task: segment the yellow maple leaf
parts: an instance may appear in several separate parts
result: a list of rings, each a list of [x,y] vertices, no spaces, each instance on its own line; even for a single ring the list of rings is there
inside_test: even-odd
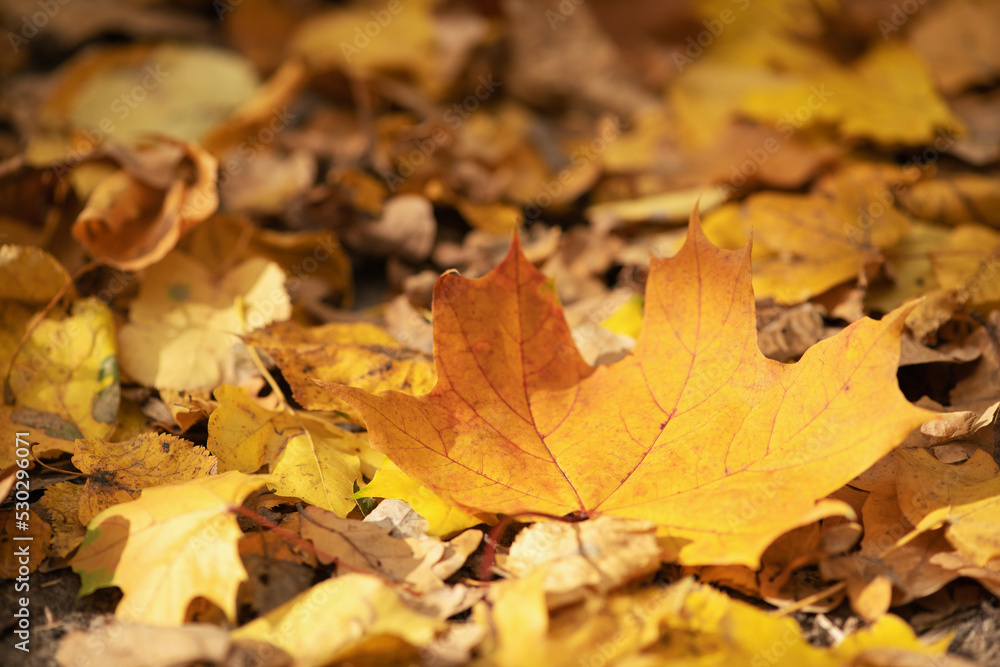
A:
[[[821,197],[765,193],[754,197],[746,203],[746,213],[764,252],[754,254],[754,292],[762,297],[771,296],[784,305],[800,303],[837,285],[863,276],[869,266],[877,267],[882,260],[879,248],[896,243],[908,230],[910,223],[901,215],[894,212],[873,223],[864,238],[852,224],[857,216],[856,208],[847,202],[833,202]]]
[[[842,136],[866,138],[885,144],[902,143],[916,145],[932,143],[939,128],[956,128],[961,125],[938,94],[922,59],[906,45],[898,42],[886,42],[876,45],[849,68],[832,66],[809,77],[790,81],[787,86],[749,93],[740,106],[743,111],[761,121],[783,123],[785,127],[796,128],[818,123],[828,123],[837,126]],[[789,119],[789,109],[803,111]]]
[[[343,659],[365,639],[396,637],[415,647],[426,646],[445,625],[443,621],[420,614],[405,605],[396,592],[376,577],[360,574],[349,574],[322,582],[265,615],[233,631],[231,636],[236,640],[254,640],[266,642],[284,650],[294,658],[296,667],[321,667]]]
[[[758,348],[748,249],[730,251],[717,248],[704,237],[695,214],[684,249],[673,259],[654,260],[646,289],[646,319],[633,353],[615,364],[594,369],[580,360],[550,283],[523,256],[516,241],[506,259],[487,277],[476,281],[446,274],[436,283],[436,296],[458,293],[459,297],[434,301],[435,360],[439,381],[429,396],[413,397],[392,391],[374,395],[357,388],[325,385],[363,412],[373,447],[387,454],[404,471],[442,497],[466,509],[492,512],[603,513],[654,521],[685,564],[730,563],[756,567],[763,549],[782,533],[825,516],[854,514],[845,504],[824,498],[893,448],[930,414],[905,401],[896,379],[900,332],[907,310],[898,310],[879,321],[864,319],[814,346],[794,365],[765,359]],[[877,399],[880,411],[868,408]]]
[[[111,507],[91,520],[85,540],[70,564],[82,579],[80,594],[86,595],[100,588],[119,586],[124,595],[116,610],[117,618],[157,625],[180,625],[184,620],[189,603],[199,595],[218,606],[230,621],[235,621],[237,587],[248,577],[238,555],[237,542],[242,533],[233,514],[233,506],[241,504],[249,494],[267,482],[267,477],[228,472],[222,475],[199,478],[182,484],[165,485],[144,490],[139,499]]]
[[[361,477],[360,456],[370,450],[362,438],[330,423],[320,414],[297,413],[290,410],[274,411],[258,405],[242,387],[223,385],[214,394],[220,405],[210,416],[208,448],[219,457],[221,471],[234,470],[251,473],[268,464],[271,474],[270,486],[282,495],[297,498],[344,516],[356,506],[351,497],[355,481]]]
[[[817,42],[823,27],[814,5],[794,1],[781,4],[778,11],[763,13],[754,8],[755,20],[742,18],[723,28],[717,44],[700,57],[681,64],[682,75],[668,88],[668,97],[683,128],[683,136],[694,145],[707,145],[728,121],[739,114],[775,127],[785,139],[816,126],[833,126],[841,136],[870,139],[881,144],[930,144],[940,129],[956,130],[962,126],[938,93],[922,58],[906,44],[896,41],[876,44],[849,66],[839,63],[810,42]],[[718,21],[722,12],[717,10],[709,20]],[[813,33],[805,39],[793,33]],[[729,8],[723,10],[738,15],[736,10]]]

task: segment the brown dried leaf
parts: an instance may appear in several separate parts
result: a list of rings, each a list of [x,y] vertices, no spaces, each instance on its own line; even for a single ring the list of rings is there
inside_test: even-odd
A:
[[[217,161],[195,144],[163,138],[147,150],[177,153],[172,182],[165,188],[150,184],[140,176],[123,169],[112,173],[95,188],[73,226],[73,235],[96,259],[122,270],[140,270],[162,260],[174,247],[180,238],[213,213],[219,203],[216,189]]]

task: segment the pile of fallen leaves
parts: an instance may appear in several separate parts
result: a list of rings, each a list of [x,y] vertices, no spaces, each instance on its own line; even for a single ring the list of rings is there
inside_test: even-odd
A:
[[[0,566],[4,665],[546,665],[1000,665],[1000,153],[1000,5],[990,0],[802,0],[615,3],[611,0],[435,0],[149,2],[13,0],[0,9],[6,44],[0,57],[0,363],[5,401],[0,408]]]

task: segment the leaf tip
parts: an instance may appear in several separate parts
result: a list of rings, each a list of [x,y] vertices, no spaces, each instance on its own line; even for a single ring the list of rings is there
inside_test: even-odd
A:
[[[714,243],[708,238],[703,229],[699,208],[700,204],[700,198],[696,202],[689,218],[688,235],[684,245],[685,249],[690,243],[694,246],[705,246],[716,247]]]

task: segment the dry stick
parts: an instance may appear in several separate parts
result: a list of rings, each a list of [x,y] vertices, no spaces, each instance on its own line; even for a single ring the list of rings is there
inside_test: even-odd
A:
[[[4,376],[4,404],[12,405],[15,399],[10,383],[10,378],[17,357],[31,336],[50,311],[66,293],[71,285],[86,272],[102,264],[97,261],[93,260],[82,266],[71,276],[67,276],[66,281],[44,308],[35,316],[33,321],[26,331],[12,355]]]
[[[809,596],[791,603],[775,612],[775,617],[782,617],[794,612],[799,611],[813,603],[829,597],[838,592],[846,588],[846,582],[840,582]]]
[[[280,402],[278,410],[291,412],[294,416],[295,411],[291,408],[286,397],[268,370],[267,370],[259,356],[255,347],[247,344],[246,348],[251,359],[257,370],[258,370]],[[237,299],[237,311],[242,331],[248,331],[249,328],[246,320],[245,303],[240,295]]]

